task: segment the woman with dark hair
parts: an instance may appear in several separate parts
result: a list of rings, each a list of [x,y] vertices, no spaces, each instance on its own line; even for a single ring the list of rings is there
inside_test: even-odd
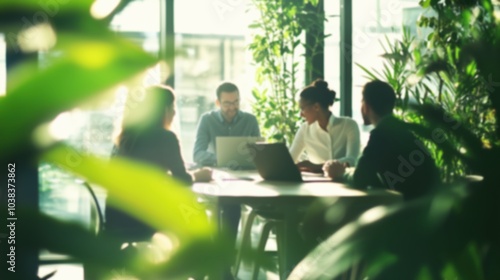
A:
[[[358,126],[356,122],[350,118],[334,116],[329,108],[334,104],[336,93],[328,88],[328,82],[318,79],[301,91],[299,104],[301,112],[301,116],[305,121],[298,130],[290,149],[292,157],[302,171],[321,173],[323,164],[329,160],[334,160],[354,166],[359,155],[360,151],[360,134]],[[304,151],[306,155],[306,159],[298,163],[298,161]]]
[[[160,85],[150,87],[145,90],[143,99],[135,98],[129,99],[124,114],[121,131],[118,135],[113,152],[113,156],[125,157],[146,163],[162,169],[167,173],[189,185],[194,181],[209,181],[211,177],[211,170],[207,168],[199,169],[192,174],[188,173],[185,167],[177,137],[170,129],[175,113],[175,96],[172,88]],[[118,210],[111,208],[106,211],[106,230],[115,231],[119,234],[125,232],[127,237],[133,239],[144,239],[150,237],[155,231],[139,221]]]
[[[122,130],[117,139],[114,151],[114,156],[122,156],[145,162],[161,168],[174,177],[183,181],[189,184],[193,182],[193,176],[187,172],[184,163],[180,150],[179,142],[176,136],[170,129],[175,113],[175,96],[172,88],[166,86],[158,85],[146,89],[144,100],[139,101],[135,100],[129,106],[123,120]],[[194,181],[205,181],[210,180],[208,169],[204,169],[194,173]]]

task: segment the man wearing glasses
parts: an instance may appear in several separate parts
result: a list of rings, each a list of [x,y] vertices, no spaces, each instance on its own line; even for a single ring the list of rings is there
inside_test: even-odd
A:
[[[215,145],[215,138],[221,136],[243,136],[260,137],[260,132],[257,121],[255,116],[249,113],[240,111],[239,108],[240,97],[238,88],[235,84],[228,82],[224,82],[217,87],[216,92],[217,96],[216,105],[221,109],[208,112],[202,115],[201,119],[198,125],[194,149],[194,161],[201,166],[213,166],[216,164]]]
[[[238,88],[234,83],[224,82],[217,87],[216,92],[217,97],[216,104],[220,109],[208,112],[202,115],[201,119],[198,125],[196,138],[194,148],[194,161],[201,166],[212,166],[216,165],[215,144],[216,137],[223,136],[241,136],[260,137],[260,132],[257,121],[255,116],[249,113],[240,111],[239,108],[240,97]],[[225,222],[227,226],[231,244],[235,244],[239,222],[241,214],[241,208],[240,204],[223,205],[218,217]],[[224,273],[224,280],[232,278],[229,268]]]

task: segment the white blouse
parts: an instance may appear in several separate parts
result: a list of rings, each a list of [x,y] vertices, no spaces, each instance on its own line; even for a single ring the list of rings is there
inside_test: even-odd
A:
[[[297,162],[302,154],[305,150],[308,160],[316,164],[321,164],[329,160],[335,159],[341,162],[348,162],[350,166],[355,166],[357,160],[360,152],[360,133],[358,125],[353,119],[345,117],[336,117],[332,114],[327,125],[327,132],[322,129],[317,121],[309,125],[307,122],[302,124],[297,133],[290,148],[290,152],[294,161]]]

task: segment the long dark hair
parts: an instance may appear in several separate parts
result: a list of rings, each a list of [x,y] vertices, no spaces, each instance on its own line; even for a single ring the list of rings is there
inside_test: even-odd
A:
[[[171,87],[163,85],[155,85],[149,87],[144,90],[143,98],[138,97],[136,93],[133,95],[129,94],[120,129],[121,129],[115,140],[115,144],[119,146],[130,139],[132,139],[149,130],[164,129],[165,117],[168,111],[173,109],[175,98],[174,92]]]

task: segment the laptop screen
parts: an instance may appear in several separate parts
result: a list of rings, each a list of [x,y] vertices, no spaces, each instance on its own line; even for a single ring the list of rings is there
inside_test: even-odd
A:
[[[255,169],[254,160],[254,155],[249,148],[248,144],[253,144],[257,142],[264,141],[263,137],[216,137],[216,148],[217,166],[219,167],[228,168],[232,170],[247,169]]]
[[[260,176],[266,180],[281,181],[286,181],[301,182],[302,180],[301,174],[298,168],[295,164],[285,144],[283,143],[256,143],[251,146],[255,155],[254,161]]]

